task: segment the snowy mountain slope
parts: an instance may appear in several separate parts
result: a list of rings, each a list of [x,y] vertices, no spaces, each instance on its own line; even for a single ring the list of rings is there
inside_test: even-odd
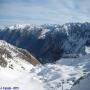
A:
[[[85,54],[85,46],[87,41],[90,41],[90,23],[89,23],[85,22],[87,23],[67,23],[63,25],[59,25],[57,24],[53,25],[49,25],[47,24],[39,26],[33,25],[16,25],[8,27],[1,28],[0,31],[0,39],[4,40],[16,46],[21,48],[26,49],[30,52],[37,58],[38,58],[41,63],[47,63],[54,62],[62,57],[62,55],[69,54]]]
[[[18,69],[16,70],[22,69],[20,70],[25,69],[27,69],[31,67],[31,69],[33,65],[39,64],[38,60],[33,57],[30,53],[25,50],[21,49],[11,45],[8,43],[4,41],[0,40],[0,66],[3,67],[8,67],[12,69]],[[25,66],[26,64],[26,68]],[[29,64],[30,63],[32,64]]]
[[[11,45],[8,43],[4,41],[0,40],[0,89],[3,90],[7,90],[5,89],[10,90],[37,90],[35,89],[39,88],[39,90],[44,90],[43,87],[42,83],[32,78],[34,77],[29,73],[30,71],[34,66],[34,65],[39,64],[40,64],[30,53],[24,50]]]

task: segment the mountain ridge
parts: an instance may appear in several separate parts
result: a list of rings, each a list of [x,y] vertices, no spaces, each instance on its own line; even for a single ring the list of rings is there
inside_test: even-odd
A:
[[[16,47],[2,40],[0,40],[0,66],[3,67],[8,67],[12,69],[17,68],[18,69],[19,68],[24,69],[23,65],[24,67],[23,63],[24,65],[24,63],[29,65],[32,66],[38,64],[40,64],[39,61],[28,52],[26,50],[19,48]]]
[[[3,40],[4,40],[16,46],[27,50],[38,59],[42,63],[50,63],[54,62],[59,59],[65,54],[82,54],[82,55],[86,54],[85,49],[86,42],[90,40],[90,23],[86,23],[88,22],[84,23],[68,23],[61,25],[57,24],[51,25],[45,24],[40,26],[30,25],[20,26],[19,24],[19,28],[15,26],[15,28],[10,29],[10,27],[5,27],[7,28],[0,29],[0,39]]]

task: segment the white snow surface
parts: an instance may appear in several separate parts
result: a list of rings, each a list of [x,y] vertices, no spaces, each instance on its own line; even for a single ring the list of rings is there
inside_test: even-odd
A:
[[[85,51],[87,54],[90,53],[90,46],[86,46],[85,49]]]
[[[45,38],[46,34],[46,33],[50,31],[50,29],[43,29],[40,36],[39,35],[38,39]]]
[[[27,26],[34,27],[34,25],[32,24],[17,24],[13,26],[11,26],[8,28],[12,30],[17,29],[23,29]]]
[[[6,87],[4,88],[12,87],[10,88],[17,87],[19,88],[15,90],[35,90],[39,89],[40,90],[44,90],[43,87],[42,83],[37,80],[33,79],[33,78],[31,74],[25,71],[20,72],[18,71],[12,70],[8,68],[0,68],[0,87]],[[13,90],[12,88],[11,90]]]

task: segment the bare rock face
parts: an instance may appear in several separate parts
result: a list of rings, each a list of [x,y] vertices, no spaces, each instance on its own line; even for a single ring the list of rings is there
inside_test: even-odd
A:
[[[33,65],[36,65],[41,63],[32,55],[27,51],[23,49],[18,48],[19,53],[20,51],[19,56],[27,61]]]
[[[11,45],[8,43],[2,40],[0,40],[0,66],[3,67],[7,67],[7,66],[11,68],[13,67],[13,63],[15,65],[16,64],[20,64],[22,68],[24,66],[22,65],[21,65],[23,61],[24,64],[24,62],[34,65],[40,64],[40,62],[33,56],[27,51],[23,49],[15,47],[16,46]]]

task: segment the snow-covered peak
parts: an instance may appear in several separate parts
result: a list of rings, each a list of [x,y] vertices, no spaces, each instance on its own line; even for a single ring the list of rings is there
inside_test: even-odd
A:
[[[31,27],[35,26],[32,24],[16,24],[14,25],[9,27],[9,29],[13,30],[16,29],[23,29],[27,26]]]
[[[27,25],[23,25],[17,24],[15,26],[11,26],[8,28],[13,30],[14,29],[20,29],[18,28],[22,29]]]

